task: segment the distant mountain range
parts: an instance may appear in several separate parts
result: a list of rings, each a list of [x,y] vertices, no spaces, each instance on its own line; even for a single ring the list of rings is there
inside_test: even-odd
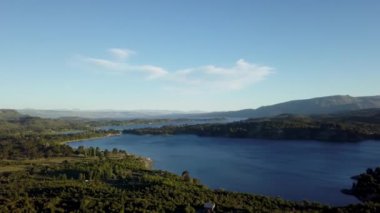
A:
[[[380,108],[380,95],[376,96],[354,97],[346,95],[337,95],[335,96],[331,96],[300,100],[295,100],[267,106],[263,106],[256,109],[247,109],[236,111],[214,112],[207,113],[195,112],[167,111],[169,110],[151,110],[129,111],[114,111],[110,110],[98,111],[72,110],[40,110],[28,109],[18,110],[20,113],[45,118],[74,117],[78,117],[94,119],[122,119],[145,118],[213,118],[217,117],[232,118],[249,118],[270,117],[283,114],[314,115],[336,113],[365,109]]]
[[[16,110],[25,115],[35,116],[43,118],[61,118],[76,117],[92,119],[128,119],[143,118],[162,117],[173,114],[183,114],[184,112],[177,111],[161,110],[138,110],[128,111],[106,110],[49,110],[27,109]]]
[[[202,116],[211,117],[232,117],[247,118],[270,117],[282,114],[312,115],[327,114],[351,111],[365,109],[380,108],[380,96],[353,97],[346,95],[337,95],[335,96],[331,96],[300,100],[295,100],[277,104],[267,106],[263,106],[259,108],[255,109],[246,109],[237,111],[219,112],[215,112],[211,113],[201,114]]]

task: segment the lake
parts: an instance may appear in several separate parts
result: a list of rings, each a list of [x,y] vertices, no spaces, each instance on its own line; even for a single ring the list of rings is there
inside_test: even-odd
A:
[[[204,184],[211,188],[265,195],[278,196],[290,200],[310,200],[332,205],[342,205],[359,202],[356,198],[340,193],[341,189],[350,188],[353,182],[350,177],[363,172],[369,167],[375,167],[380,165],[380,141],[366,141],[358,143],[348,143],[305,141],[264,140],[260,139],[241,139],[201,137],[191,135],[157,136],[148,135],[142,136],[125,134],[120,136],[70,143],[71,147],[86,146],[99,147],[103,149],[109,149],[116,148],[126,150],[127,152],[151,158],[154,162],[154,168],[169,171],[180,175],[184,170],[188,170],[191,176],[199,179]]]

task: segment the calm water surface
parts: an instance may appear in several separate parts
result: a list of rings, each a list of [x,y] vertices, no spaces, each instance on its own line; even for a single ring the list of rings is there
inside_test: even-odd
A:
[[[188,170],[192,177],[198,178],[203,183],[212,188],[222,188],[227,190],[274,196],[279,196],[286,199],[295,200],[311,200],[333,205],[341,205],[358,202],[354,197],[342,194],[340,190],[346,188],[350,188],[352,183],[351,176],[361,173],[369,167],[375,167],[380,165],[380,141],[367,141],[359,143],[340,143],[309,141],[292,141],[249,139],[240,139],[201,137],[190,135],[164,136],[140,136],[124,134],[120,136],[70,143],[71,147],[86,146],[92,146],[110,150],[114,148],[123,149],[128,152],[152,158],[154,162],[154,168],[181,174],[183,170]]]

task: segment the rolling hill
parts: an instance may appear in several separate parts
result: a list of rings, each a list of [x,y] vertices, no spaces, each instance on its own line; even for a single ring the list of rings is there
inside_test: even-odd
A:
[[[341,112],[345,112],[365,109],[380,108],[380,96],[376,96],[354,97],[346,95],[338,95],[334,96],[331,96],[300,100],[295,100],[272,105],[267,106],[263,106],[256,109],[246,109],[237,111],[219,112],[215,112],[211,113],[201,114],[202,116],[211,117],[231,117],[248,118],[269,117],[284,114],[312,115],[325,114]]]
[[[136,110],[128,111],[106,110],[98,110],[94,111],[84,110],[48,110],[26,109],[17,110],[23,114],[45,118],[78,117],[92,119],[114,119],[159,118],[170,118],[172,119],[181,118],[247,118],[271,117],[282,114],[315,115],[343,112],[366,109],[380,108],[380,96],[374,96],[354,97],[347,95],[338,95],[334,96],[321,97],[301,100],[296,100],[260,107],[256,109],[246,109],[235,111],[211,112],[207,113],[195,112],[172,111],[166,110]]]
[[[332,141],[341,141],[346,142],[351,141],[374,140],[380,140],[380,109],[372,109],[360,110],[342,113],[318,115],[309,116],[305,115],[287,114],[283,114],[273,117],[253,118],[236,122],[220,124],[202,124],[182,126],[164,126],[160,128],[148,128],[125,130],[123,132],[129,134],[146,135],[144,134],[161,135],[190,134],[201,136],[221,137],[246,138],[279,139],[282,140],[309,140]]]

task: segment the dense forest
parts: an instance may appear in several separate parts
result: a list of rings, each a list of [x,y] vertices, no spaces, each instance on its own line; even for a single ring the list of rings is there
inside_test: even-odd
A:
[[[20,115],[6,116],[4,112],[1,118],[3,124],[14,124],[11,128],[7,126],[2,126],[0,133],[0,212],[203,212],[203,205],[207,202],[216,203],[214,212],[376,212],[380,211],[380,205],[377,200],[366,201],[362,204],[351,205],[344,207],[332,207],[321,204],[304,201],[300,202],[289,201],[277,198],[209,189],[185,170],[181,177],[165,171],[152,170],[150,160],[130,154],[123,150],[102,150],[95,147],[74,149],[61,142],[91,137],[106,136],[118,132],[94,130],[80,124],[75,124],[62,120],[53,120],[30,117],[26,120],[35,120],[38,128],[21,118],[15,119]]]
[[[198,180],[192,178],[177,176],[164,171],[150,170],[148,161],[116,150],[96,153],[94,155],[82,156],[81,151],[91,153],[93,152],[80,147],[81,150],[72,150],[72,154],[66,157],[34,159],[11,161],[13,160],[2,161],[2,171],[0,178],[2,187],[0,193],[0,212],[10,212],[14,211],[37,212],[47,211],[64,212],[76,211],[85,212],[193,212],[202,208],[203,204],[209,200],[217,204],[216,212],[227,212],[231,211],[246,212],[258,211],[263,212],[271,212],[275,210],[302,211],[319,211],[328,210],[329,208],[320,204],[305,202],[297,203],[274,198],[221,191],[213,191],[200,184]]]
[[[278,139],[305,140],[338,141],[357,141],[371,139],[380,139],[380,109],[370,109],[330,115],[308,116],[302,116],[286,114],[268,118],[251,119],[235,122],[223,124],[204,124],[180,126],[165,126],[161,128],[148,128],[128,130],[123,131],[124,133],[139,134],[195,134],[201,136],[212,136],[225,137],[248,138]]]

